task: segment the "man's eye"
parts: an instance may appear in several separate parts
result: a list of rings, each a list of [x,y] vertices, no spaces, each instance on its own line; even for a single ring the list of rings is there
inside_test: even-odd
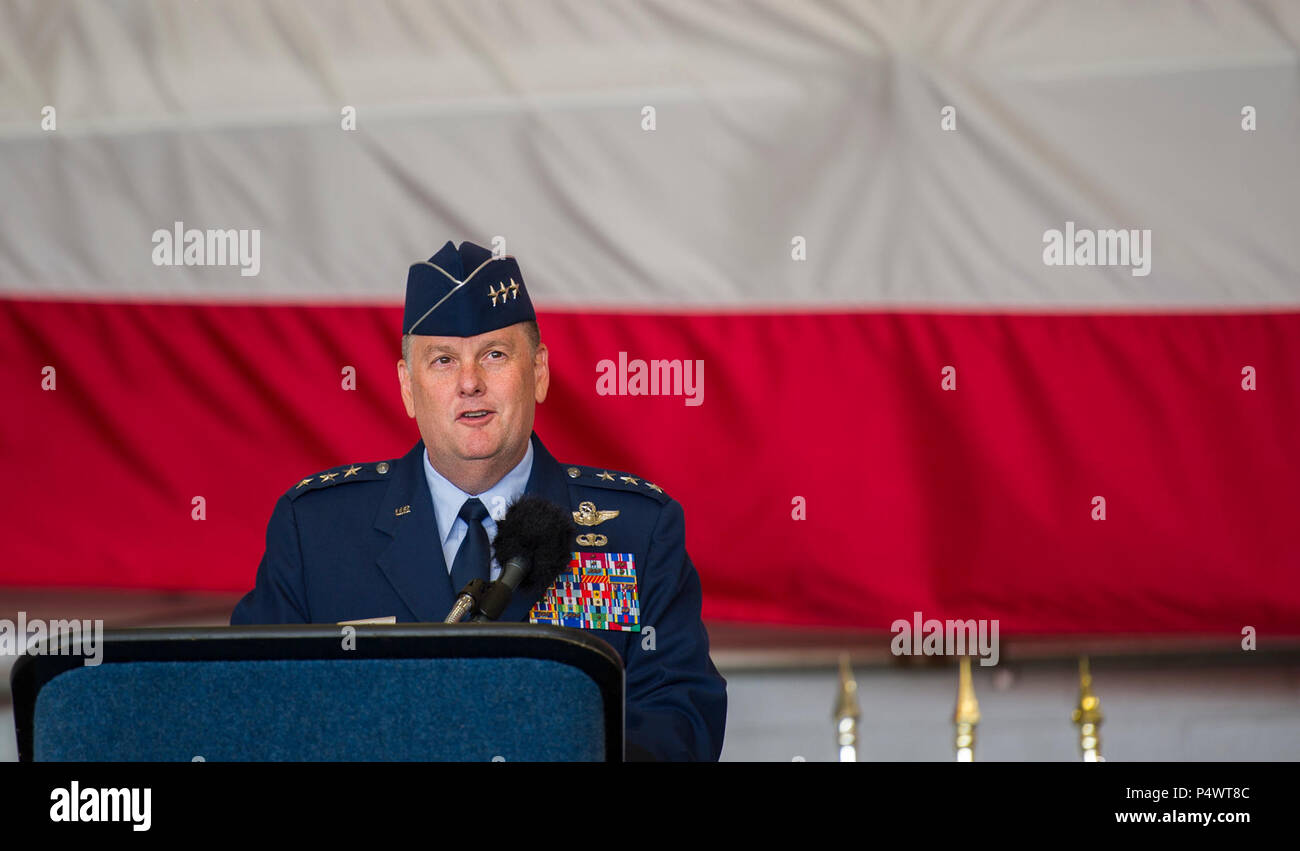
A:
[[[489,352],[487,356],[490,359],[500,359],[506,357],[505,353],[498,350],[494,350]]]
[[[450,363],[450,357],[446,356],[439,356],[434,359],[433,364],[443,364]]]

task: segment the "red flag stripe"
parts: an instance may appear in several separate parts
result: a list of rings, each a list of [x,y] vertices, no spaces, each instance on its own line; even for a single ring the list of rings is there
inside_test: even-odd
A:
[[[685,506],[690,551],[705,585],[705,616],[721,619],[883,628],[919,609],[926,617],[1001,618],[1003,631],[1183,631],[1300,629],[1300,541],[1294,531],[1300,507],[1300,313],[1161,315],[992,315],[907,313],[609,314],[549,313],[540,318],[554,373],[550,399],[539,409],[538,432],[560,461],[608,466],[661,486]],[[0,300],[0,397],[8,402],[0,433],[5,560],[0,565],[0,584],[243,590],[251,585],[272,503],[292,483],[326,466],[398,456],[418,437],[396,394],[399,307],[261,306]],[[625,358],[704,361],[702,404],[688,405],[683,395],[598,395],[598,362]],[[955,368],[956,390],[940,389],[946,366]],[[344,367],[355,367],[356,390],[343,390]],[[1257,390],[1242,389],[1244,367],[1255,370]],[[55,390],[41,390],[45,366],[54,367]],[[1105,498],[1105,520],[1092,519],[1097,496]],[[206,519],[192,519],[200,496]]]

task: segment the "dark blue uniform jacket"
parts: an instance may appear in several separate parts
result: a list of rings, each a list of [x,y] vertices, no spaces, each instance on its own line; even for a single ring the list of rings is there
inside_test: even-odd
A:
[[[455,600],[423,467],[423,441],[400,459],[341,467],[304,479],[278,499],[268,526],[265,553],[258,569],[255,587],[237,604],[231,624],[327,623],[393,616],[400,622],[441,622]],[[722,747],[726,712],[726,685],[708,656],[708,636],[700,618],[702,586],[685,548],[683,508],[649,481],[621,472],[558,463],[533,434],[534,463],[526,491],[579,512],[583,503],[592,503],[597,512],[619,512],[596,525],[579,526],[574,552],[630,555],[637,586],[638,630],[585,629],[611,645],[624,660],[626,675],[626,737],[628,754],[675,760],[717,760]],[[528,622],[535,603],[545,612],[547,593],[529,595],[519,592],[499,620]]]

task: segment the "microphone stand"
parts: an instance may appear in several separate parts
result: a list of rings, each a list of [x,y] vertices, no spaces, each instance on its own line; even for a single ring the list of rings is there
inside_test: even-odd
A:
[[[472,619],[475,622],[495,621],[502,613],[509,603],[515,591],[527,576],[529,569],[529,563],[526,557],[517,556],[508,560],[502,569],[499,578],[488,587],[481,600],[479,610]]]
[[[467,583],[461,590],[452,608],[444,620],[444,623],[459,623],[466,614],[477,612],[484,597],[489,587],[488,583],[477,578]]]

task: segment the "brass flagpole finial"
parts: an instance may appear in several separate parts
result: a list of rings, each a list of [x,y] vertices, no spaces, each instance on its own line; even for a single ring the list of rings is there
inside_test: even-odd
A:
[[[836,739],[839,751],[839,762],[857,762],[857,728],[860,717],[860,709],[857,697],[857,685],[850,668],[848,654],[841,654],[839,658],[839,678],[840,690],[833,716],[836,723]]]
[[[959,660],[959,681],[956,708],[954,713],[956,758],[958,762],[974,762],[975,727],[980,721],[980,712],[973,686],[970,657],[963,655]]]
[[[1099,704],[1099,700],[1093,691],[1088,657],[1084,656],[1079,659],[1080,682],[1079,703],[1072,713],[1072,720],[1079,728],[1079,740],[1084,762],[1100,762],[1105,761],[1100,752],[1099,729],[1103,716]]]

